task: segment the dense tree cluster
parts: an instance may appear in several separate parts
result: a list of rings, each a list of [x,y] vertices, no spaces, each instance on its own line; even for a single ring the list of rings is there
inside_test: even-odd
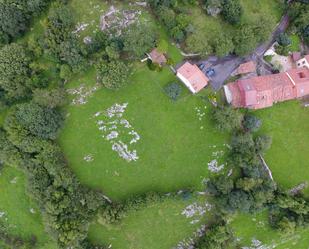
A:
[[[121,61],[113,60],[114,61],[109,61],[101,60],[97,65],[96,67],[97,71],[97,75],[99,82],[103,84],[106,88],[111,89],[118,89],[125,85],[130,74],[130,69],[127,64]]]
[[[309,202],[301,193],[297,193],[297,195],[295,195],[281,191],[278,191],[274,204],[270,207],[269,221],[272,227],[278,229],[284,233],[289,234],[294,233],[297,227],[305,227],[309,225]]]
[[[6,44],[21,36],[27,29],[31,20],[32,16],[39,15],[44,8],[49,4],[50,0],[4,0],[0,2],[0,44]]]
[[[178,0],[148,0],[148,2],[152,8],[155,14],[158,18],[164,25],[167,29],[172,38],[179,42],[183,42],[188,34],[192,32],[190,23],[187,15],[182,9],[178,8]],[[190,4],[196,4],[198,1],[184,1]]]
[[[291,21],[292,24],[297,31],[299,35],[303,38],[307,45],[309,45],[309,2],[307,1],[295,1],[293,2],[292,2],[290,7],[288,11]]]
[[[8,232],[8,228],[3,224],[0,223],[0,245],[2,249],[32,249],[36,248],[37,240],[35,236],[33,235],[29,238],[27,238],[25,239],[19,236],[14,235]]]
[[[182,8],[183,4],[192,5],[196,5],[201,3],[199,1],[191,1],[175,0],[171,1],[155,0],[148,0],[156,16],[168,30],[171,37],[184,47],[187,52],[198,54],[204,56],[211,54],[215,54],[219,56],[225,56],[231,53],[235,53],[241,56],[249,54],[261,42],[263,42],[269,38],[275,23],[275,19],[266,14],[261,14],[259,18],[245,21],[241,20],[243,9],[239,0],[227,1],[229,0],[206,0],[202,1],[202,7],[211,15],[216,15],[221,14],[222,18],[232,25],[235,32],[228,32],[224,33],[217,31],[216,39],[210,39],[206,32],[200,28],[193,26],[190,22],[190,16],[188,8]]]
[[[1,59],[0,64],[0,88],[3,92],[3,99],[8,102],[10,102],[26,98],[31,94],[31,90],[45,85],[45,83],[41,77],[40,70],[33,63],[32,57],[26,47],[18,44],[12,43],[13,44],[6,45],[0,48],[0,55]]]
[[[210,194],[216,196],[218,206],[225,212],[234,212],[238,211],[245,212],[255,212],[263,208],[273,200],[274,194],[276,187],[275,183],[271,180],[267,171],[260,157],[270,147],[271,141],[269,137],[264,135],[254,136],[253,131],[257,131],[261,124],[259,119],[250,114],[246,114],[244,117],[236,110],[224,106],[219,108],[213,113],[215,121],[221,123],[217,126],[221,130],[233,131],[233,135],[230,143],[231,149],[229,155],[228,165],[233,166],[233,171],[238,171],[238,176],[232,177],[221,175],[212,179],[207,184],[207,188]]]
[[[234,248],[234,247],[237,243],[236,239],[232,231],[225,221],[221,218],[220,217],[216,217],[217,219],[215,223],[210,225],[211,226],[207,227],[205,235],[199,238],[195,244],[194,247],[196,249],[217,249]]]

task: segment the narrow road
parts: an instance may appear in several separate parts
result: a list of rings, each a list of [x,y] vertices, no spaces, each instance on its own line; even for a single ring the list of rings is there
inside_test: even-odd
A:
[[[206,64],[208,68],[208,66],[213,68],[216,72],[215,76],[210,77],[212,87],[216,92],[222,87],[224,83],[230,76],[235,69],[239,67],[239,65],[245,62],[245,61],[252,60],[256,62],[264,63],[263,58],[264,53],[270,48],[275,41],[278,35],[286,30],[289,24],[289,18],[286,13],[281,19],[281,20],[272,33],[269,40],[260,45],[249,55],[245,57],[240,57],[231,55],[221,58],[214,56],[209,57],[205,60],[195,61],[194,64]]]

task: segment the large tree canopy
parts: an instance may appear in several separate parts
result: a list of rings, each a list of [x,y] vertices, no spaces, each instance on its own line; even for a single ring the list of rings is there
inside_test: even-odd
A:
[[[5,44],[10,42],[21,35],[25,32],[28,26],[31,16],[40,13],[43,7],[47,5],[50,0],[2,0],[0,3],[0,44],[3,43]]]
[[[40,105],[33,103],[25,103],[17,106],[15,110],[13,110],[8,119],[7,125],[6,126],[9,130],[10,124],[14,123],[20,126],[28,132],[33,135],[43,139],[55,139],[58,133],[59,128],[61,127],[63,117],[60,113],[53,109],[45,107],[41,107]]]
[[[0,87],[5,90],[8,99],[19,99],[24,97],[28,95],[29,91],[29,87],[31,86],[31,81],[30,77],[31,75],[31,71],[30,67],[31,59],[23,46],[13,43],[14,44],[6,45],[0,49]]]
[[[141,57],[152,48],[155,46],[156,39],[156,35],[153,29],[150,25],[144,24],[133,24],[135,25],[131,25],[124,35],[123,40],[124,38],[124,50],[129,52],[135,57],[139,58]]]

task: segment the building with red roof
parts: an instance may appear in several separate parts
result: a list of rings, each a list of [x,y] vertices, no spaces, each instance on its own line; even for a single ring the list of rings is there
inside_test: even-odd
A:
[[[188,62],[185,63],[185,64],[180,67],[177,71],[177,76],[189,89],[193,94],[197,93],[203,89],[208,84],[209,80],[207,76],[198,68],[199,67]]]
[[[302,68],[292,69],[282,73],[255,77],[248,79],[239,80],[224,86],[224,90],[227,101],[229,103],[235,107],[253,109],[260,109],[272,106],[274,103],[281,102],[302,97],[308,95],[309,95],[309,68],[303,67]]]
[[[235,75],[243,75],[256,72],[256,65],[254,61],[251,61],[244,63],[240,65],[237,69],[235,73]]]
[[[164,54],[164,53],[159,52],[157,48],[154,48],[148,55],[150,60],[154,63],[156,63],[162,66],[163,65],[167,62],[167,60]]]
[[[300,59],[296,62],[297,67],[299,68],[304,67],[309,68],[309,55],[306,55],[304,58]]]

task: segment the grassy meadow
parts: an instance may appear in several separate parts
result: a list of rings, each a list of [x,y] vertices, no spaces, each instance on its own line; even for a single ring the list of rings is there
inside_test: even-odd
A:
[[[59,141],[71,168],[83,184],[102,190],[106,195],[116,200],[123,200],[131,196],[149,191],[168,192],[190,187],[195,190],[203,190],[202,180],[210,176],[207,166],[208,162],[217,158],[214,154],[224,152],[230,136],[217,132],[211,120],[211,107],[204,97],[208,95],[209,89],[203,90],[201,94],[192,96],[184,86],[179,100],[173,103],[163,90],[168,83],[179,82],[167,66],[160,72],[150,71],[145,64],[135,63],[133,74],[128,79],[127,85],[118,91],[113,91],[102,88],[97,89],[86,98],[87,103],[83,105],[68,105],[65,109],[67,116]],[[129,212],[121,222],[111,225],[100,224],[96,219],[90,229],[89,237],[92,241],[113,246],[114,249],[170,249],[181,240],[190,236],[201,223],[191,224],[189,219],[180,213],[191,203],[205,201],[195,196],[188,200],[177,198],[151,204],[145,209]],[[266,156],[266,160],[270,167],[277,182],[285,188],[290,188],[309,179],[308,159],[306,160],[309,143],[309,109],[302,108],[299,102],[295,101],[276,105],[272,108],[256,112],[263,121],[262,131],[272,136],[273,144]],[[38,239],[38,249],[58,249],[45,232],[41,218],[34,202],[27,197],[25,187],[25,176],[14,168],[6,167],[0,173],[0,212],[6,212],[0,222],[5,221],[12,233],[25,237],[35,234]],[[113,150],[110,142],[103,138],[97,124],[98,119],[94,117],[97,112],[104,112],[116,103],[120,104],[129,103],[122,117],[127,119],[140,137],[139,141],[131,146],[137,153],[140,158],[136,161],[128,162],[123,159]],[[309,242],[308,231],[300,231],[291,238],[283,238],[267,226],[266,213],[253,216],[245,215],[237,215],[230,224],[245,247],[250,246],[252,238],[256,238],[268,245],[276,245],[276,249],[296,248],[307,249]],[[109,1],[94,0],[90,2],[81,0],[70,0],[71,5],[77,22],[90,24],[80,34],[81,39],[98,31],[99,19],[101,14],[109,9]],[[220,19],[207,16],[203,10],[195,7],[190,10],[190,18],[196,29],[207,34],[210,40],[215,40],[219,32],[231,33],[234,29]],[[279,0],[240,0],[245,10],[242,22],[259,18],[261,14],[272,15],[278,22],[282,13]],[[170,40],[165,30],[146,9],[134,6],[142,10],[141,18],[150,22],[156,27],[161,41],[167,42],[167,53],[177,63],[183,60],[179,50]],[[77,75],[67,83],[66,89],[76,89],[83,85],[90,91],[96,84],[95,70],[91,68],[87,72]],[[31,30],[21,41],[44,32],[44,15],[35,21]],[[127,130],[121,130],[121,139],[129,142],[130,137]],[[116,7],[129,7],[128,3],[112,1]],[[50,62],[44,59],[41,64],[48,71]],[[0,126],[6,115],[2,111],[0,118]],[[224,155],[218,159],[221,163],[224,159]],[[36,211],[33,215],[30,211],[31,207]],[[71,101],[78,96],[70,96]],[[88,155],[92,160],[86,161]],[[15,179],[17,183],[10,183]]]

